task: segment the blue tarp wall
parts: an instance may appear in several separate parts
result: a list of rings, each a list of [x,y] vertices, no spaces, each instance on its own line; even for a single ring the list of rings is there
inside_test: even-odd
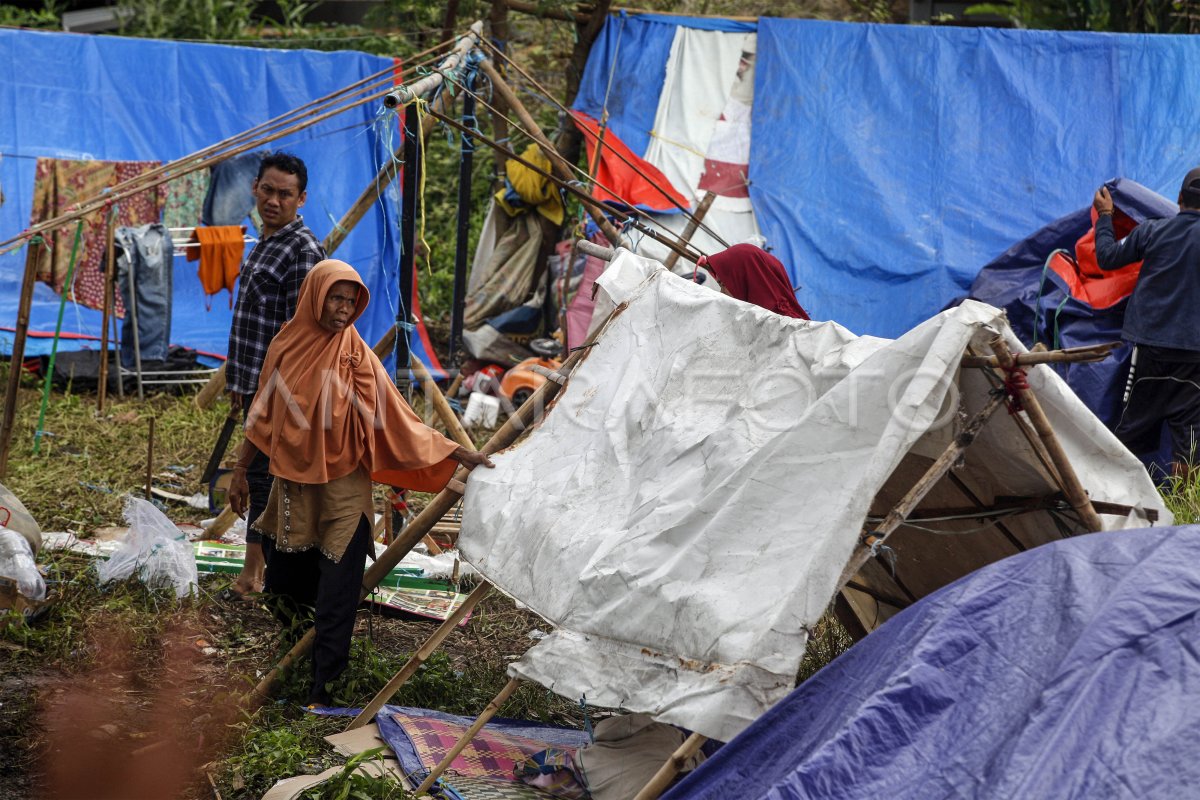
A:
[[[931,798],[1195,798],[1200,787],[1200,706],[1194,700],[1200,672],[1197,650],[1200,604],[1200,526],[1092,533],[1037,548],[981,569],[904,610],[809,679],[664,796],[663,800],[873,799],[924,800]]]
[[[17,234],[29,225],[36,157],[79,159],[170,161],[213,144],[391,66],[393,60],[355,52],[288,51],[125,38],[7,30],[0,30],[0,60],[7,76],[0,84],[0,181],[6,200],[0,211],[0,239]],[[399,139],[392,116],[376,125],[377,104],[366,104],[266,146],[295,152],[309,167],[308,200],[301,213],[318,238],[324,237],[370,182]],[[389,191],[334,254],[359,269],[371,292],[372,303],[356,326],[369,342],[376,341],[394,321],[397,311],[397,238],[398,182]],[[207,311],[194,264],[178,254],[175,259],[172,342],[224,355],[231,317],[227,294],[217,295]],[[0,326],[14,327],[25,250],[0,257]],[[31,331],[53,332],[59,299],[49,286],[37,284]],[[99,336],[100,313],[69,303],[64,331]],[[28,355],[49,352],[50,338],[29,338]],[[12,333],[0,330],[0,352],[11,352]],[[59,349],[99,348],[93,343],[66,340]],[[414,336],[414,350],[424,354]]]
[[[896,337],[965,293],[981,267],[1036,230],[1090,202],[1094,189],[1110,178],[1127,177],[1172,199],[1185,172],[1200,162],[1200,145],[1190,133],[1200,127],[1200,107],[1188,99],[1200,92],[1200,73],[1187,67],[1200,61],[1200,38],[1188,37],[855,24],[760,18],[750,166],[750,194],[762,232],[802,289],[798,299],[816,318],[836,320],[859,333]],[[641,155],[648,143],[675,26],[701,27],[685,17],[611,17],[591,56],[576,107],[598,118],[607,101],[613,131]]]

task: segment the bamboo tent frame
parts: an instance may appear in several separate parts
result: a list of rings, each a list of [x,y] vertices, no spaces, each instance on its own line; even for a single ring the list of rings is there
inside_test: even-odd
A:
[[[955,477],[950,471],[999,408],[1010,402],[1020,403],[1044,448],[1050,475],[1066,497],[1081,501],[1071,505],[1078,517],[1078,532],[1102,529],[1096,506],[1108,513],[1130,513],[1127,507],[1093,501],[1086,494],[1033,391],[1021,381],[1012,381],[995,390],[984,407],[968,421],[936,460],[914,481],[881,522],[865,532],[840,577],[838,597],[840,608],[851,608],[845,599],[848,594],[862,595],[874,591],[865,584],[877,576],[862,576],[868,566],[877,567],[890,537],[909,520],[924,519],[942,512],[928,511],[923,515],[918,509],[943,480],[953,484]],[[347,732],[369,723],[372,718],[436,650],[458,623],[494,586],[483,580],[472,592],[458,614],[439,626],[348,726]],[[963,368],[1010,375],[1024,366],[1046,363],[1084,363],[1103,359],[1116,344],[1013,355],[999,336],[991,344],[994,356],[966,355],[962,361]],[[513,693],[519,682],[515,677],[508,682],[415,792],[419,796],[430,789],[453,760]],[[691,734],[634,800],[654,800],[666,789],[684,764],[707,740],[700,734]],[[617,251],[580,240],[575,246],[589,255],[610,261]],[[859,625],[851,627],[862,635],[879,624],[878,613],[873,624],[860,615]],[[989,509],[981,505],[976,510],[981,518],[1000,514],[1008,509]],[[578,351],[561,371],[565,383],[577,362]],[[1046,510],[1045,506],[1027,500],[1024,507],[1030,510]],[[603,325],[588,341],[588,345],[603,335]],[[1014,422],[1025,432],[1023,418],[1013,415]],[[560,391],[555,381],[546,382],[551,392]]]

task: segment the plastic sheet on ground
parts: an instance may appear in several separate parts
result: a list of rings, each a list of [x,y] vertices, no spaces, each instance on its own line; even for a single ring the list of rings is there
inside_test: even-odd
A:
[[[990,387],[979,370],[959,370],[969,344],[984,352],[997,332],[1020,350],[997,309],[972,301],[929,320],[895,341],[855,336],[838,325],[783,318],[675,277],[653,263],[622,251],[598,283],[612,304],[625,304],[574,373],[546,418],[520,446],[494,457],[496,469],[474,471],[468,482],[459,550],[488,579],[558,627],[510,668],[510,674],[537,682],[568,698],[644,712],[727,742],[791,689],[809,630],[825,612],[875,497],[907,456],[937,457],[955,434],[959,412],[974,414],[987,402]],[[1086,488],[1110,502],[1154,509],[1170,520],[1143,468],[1050,370],[1038,366],[1028,374]],[[1005,494],[1038,496],[1050,490],[1018,430],[1001,413],[972,448],[958,474],[974,486],[1002,487]],[[1109,527],[1145,522],[1105,517]]]
[[[931,798],[1124,798],[1148,800],[1196,796],[1200,780],[1200,706],[1195,701],[1200,664],[1195,648],[1200,595],[1200,526],[1093,534],[1050,544],[987,567],[912,606],[825,667],[667,794],[663,800],[871,799],[924,800]]]
[[[198,589],[198,573],[194,549],[184,533],[150,502],[131,496],[126,499],[125,519],[129,527],[128,535],[107,560],[96,566],[101,583],[126,579],[135,575],[148,586],[171,588],[179,599]]]

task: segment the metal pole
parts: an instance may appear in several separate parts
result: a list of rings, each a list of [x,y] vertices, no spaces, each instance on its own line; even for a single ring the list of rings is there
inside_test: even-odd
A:
[[[452,311],[448,353],[448,365],[456,368],[459,363],[458,355],[463,331],[471,201],[473,158],[475,144],[472,138],[464,132],[461,136],[461,152],[459,178],[457,231]],[[475,72],[472,68],[466,75],[466,90],[463,96],[463,126],[473,130],[477,127],[476,114],[476,99],[474,93]]]
[[[410,329],[413,320],[412,309],[416,244],[416,222],[419,211],[419,180],[421,139],[417,104],[413,102],[406,106],[404,118],[403,167],[401,227],[401,251],[399,265],[399,310],[397,315],[398,335],[396,339],[396,364],[395,378],[397,386],[405,397],[411,399],[411,385],[409,361],[410,349]]]

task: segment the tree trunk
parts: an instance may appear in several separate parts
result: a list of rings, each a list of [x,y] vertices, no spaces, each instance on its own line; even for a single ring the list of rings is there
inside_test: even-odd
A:
[[[590,17],[586,24],[576,23],[577,37],[567,69],[566,78],[565,104],[569,107],[573,104],[581,84],[582,77],[591,48],[608,17],[612,0],[597,0],[594,9],[589,11]],[[574,124],[565,124],[555,146],[570,163],[578,163],[583,138]]]
[[[449,41],[455,34],[455,28],[457,21],[459,6],[459,0],[447,0],[446,9],[441,37],[439,41]]]

